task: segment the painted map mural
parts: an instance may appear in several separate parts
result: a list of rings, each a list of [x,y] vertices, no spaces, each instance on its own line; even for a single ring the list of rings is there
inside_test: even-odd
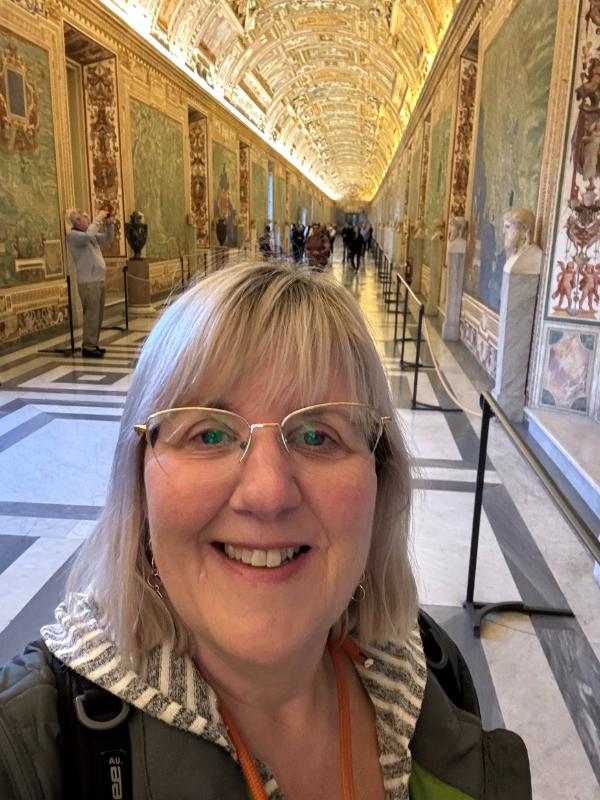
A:
[[[252,165],[251,186],[251,218],[255,220],[257,236],[260,236],[264,230],[267,216],[267,174],[266,169],[253,161]]]
[[[212,185],[213,211],[215,220],[224,219],[227,224],[227,236],[224,245],[231,247],[237,247],[237,220],[239,191],[238,176],[238,163],[237,154],[217,141],[213,141],[212,148],[213,169],[212,174]]]
[[[5,287],[42,281],[47,277],[62,275],[61,243],[63,236],[63,227],[60,219],[54,132],[52,114],[48,55],[46,51],[0,29],[0,285]]]
[[[183,126],[171,118],[132,98],[130,109],[132,132],[132,155],[135,209],[142,212],[148,227],[148,238],[146,248],[146,257],[156,259],[176,258],[185,248],[186,222],[186,211],[183,160]]]
[[[485,53],[483,67],[471,219],[465,273],[465,289],[495,311],[499,310],[502,273],[506,258],[503,248],[503,213],[511,207],[537,208],[541,161],[551,74],[557,10],[557,0],[521,0]]]

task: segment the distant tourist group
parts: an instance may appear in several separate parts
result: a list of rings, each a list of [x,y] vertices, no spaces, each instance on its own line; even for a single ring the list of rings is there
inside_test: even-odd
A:
[[[322,270],[326,267],[333,252],[337,231],[333,224],[326,226],[314,221],[311,226],[301,223],[293,223],[290,227],[289,238],[292,257],[297,264],[306,260],[309,266],[317,270]],[[373,229],[372,225],[354,226],[347,224],[342,229],[341,237],[343,244],[343,263],[348,263],[356,272],[360,267],[360,261],[371,247]],[[275,255],[272,243],[271,226],[265,225],[264,233],[259,237],[258,246],[263,257],[266,261]]]

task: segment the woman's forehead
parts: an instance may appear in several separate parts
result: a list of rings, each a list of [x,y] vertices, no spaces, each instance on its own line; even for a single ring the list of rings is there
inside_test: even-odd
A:
[[[252,404],[277,405],[290,411],[316,403],[365,399],[356,397],[357,388],[351,376],[340,369],[314,369],[311,373],[302,375],[302,371],[289,366],[285,368],[281,365],[265,364],[258,368],[238,372],[209,370],[207,374],[191,383],[188,390],[184,395],[185,402],[194,405],[209,405],[235,411],[242,405]]]

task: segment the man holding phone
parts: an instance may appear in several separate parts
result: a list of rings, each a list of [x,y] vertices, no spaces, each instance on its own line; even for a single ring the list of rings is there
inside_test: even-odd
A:
[[[114,219],[110,216],[108,211],[104,209],[98,212],[96,218],[92,223],[89,213],[75,209],[68,212],[68,219],[73,229],[67,233],[67,244],[76,268],[78,288],[83,310],[83,326],[82,357],[87,358],[102,358],[106,350],[98,346],[104,310],[106,265],[100,247],[112,241],[114,234]],[[99,232],[102,223],[106,223],[104,233]]]

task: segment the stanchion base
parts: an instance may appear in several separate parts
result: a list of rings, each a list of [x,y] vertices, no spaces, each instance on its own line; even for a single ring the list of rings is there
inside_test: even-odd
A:
[[[407,369],[416,369],[417,365],[416,362],[412,362],[401,360],[400,363],[400,367],[402,370]],[[433,365],[429,365],[418,363],[419,370],[424,369],[434,369]],[[413,341],[415,340],[407,339],[404,341]],[[401,341],[400,339],[396,341]]]
[[[420,401],[416,401],[411,410],[420,410],[437,411],[447,413],[462,412],[462,408],[447,408],[432,404]]]
[[[476,602],[478,601],[471,602],[465,601],[462,606],[466,608],[471,607],[474,611],[474,618],[473,629],[475,638],[480,638],[482,621],[488,613],[511,612],[521,613],[529,615],[535,614],[551,616],[575,617],[574,612],[570,609],[560,609],[548,607],[535,607],[529,606],[519,601],[508,601],[492,603]]]
[[[65,348],[61,348],[43,349],[36,351],[40,354],[56,355],[55,354],[66,356],[70,356],[76,353],[78,349],[69,347]]]

